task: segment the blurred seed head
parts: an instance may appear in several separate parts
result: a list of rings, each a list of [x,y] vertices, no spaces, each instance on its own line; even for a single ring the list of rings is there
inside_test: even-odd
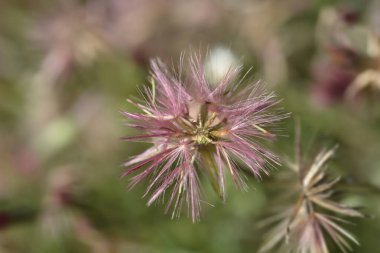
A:
[[[315,158],[311,164],[306,164],[300,156],[301,152],[299,147],[296,148],[296,161],[288,165],[289,169],[286,176],[287,180],[283,180],[282,183],[288,182],[286,185],[285,196],[282,200],[286,199],[288,202],[286,207],[279,208],[279,212],[262,223],[269,228],[265,241],[261,248],[260,252],[268,252],[276,247],[280,252],[319,253],[330,253],[328,241],[334,242],[342,252],[346,252],[352,249],[350,242],[359,244],[355,237],[344,228],[343,224],[348,223],[341,216],[354,217],[363,217],[363,214],[357,210],[344,205],[336,201],[335,188],[340,178],[331,179],[327,171],[327,162],[334,154],[336,148],[322,150]],[[296,141],[296,146],[300,142]]]

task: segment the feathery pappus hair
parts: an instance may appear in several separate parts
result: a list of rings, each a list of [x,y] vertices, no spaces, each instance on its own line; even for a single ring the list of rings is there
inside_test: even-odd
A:
[[[226,192],[225,186],[226,174],[230,175],[236,186],[246,189],[246,185],[242,167],[247,168],[256,178],[261,178],[262,173],[268,174],[268,166],[274,166],[278,164],[277,156],[259,144],[264,140],[272,140],[276,135],[271,131],[276,131],[275,125],[287,116],[276,106],[279,102],[274,94],[266,92],[260,82],[243,85],[245,76],[239,80],[240,67],[231,67],[222,80],[215,85],[208,83],[203,61],[199,55],[190,54],[186,62],[182,54],[177,71],[169,71],[166,65],[158,59],[151,61],[151,87],[144,87],[142,92],[145,99],[140,102],[127,100],[142,111],[139,113],[121,112],[128,120],[127,126],[140,130],[143,134],[122,138],[127,141],[152,143],[152,147],[127,161],[124,165],[128,168],[124,176],[140,171],[129,180],[132,187],[143,180],[149,178],[146,194],[150,194],[148,206],[163,196],[165,192],[169,192],[166,211],[172,208],[173,212],[172,217],[179,216],[182,206],[186,202],[193,221],[199,220],[201,203],[200,176],[206,174],[214,189],[221,199],[225,200]],[[182,71],[185,67],[189,72]]]

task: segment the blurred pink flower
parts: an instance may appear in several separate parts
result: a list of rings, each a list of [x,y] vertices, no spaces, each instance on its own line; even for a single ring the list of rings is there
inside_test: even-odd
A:
[[[325,50],[328,54],[326,58],[317,62],[312,70],[314,81],[312,88],[312,93],[314,98],[318,103],[326,105],[334,103],[343,100],[346,91],[355,77],[357,73],[355,69],[355,60],[357,57],[355,53],[347,49],[341,48],[333,48],[329,50]]]
[[[97,57],[100,54],[108,51],[109,44],[108,39],[105,35],[103,15],[100,10],[101,6],[97,2],[85,4],[80,4],[73,1],[59,1],[54,10],[50,14],[45,16],[39,21],[31,32],[31,36],[34,43],[44,51],[44,56],[39,70],[35,77],[38,82],[53,84],[68,72],[74,67],[90,65]]]
[[[359,14],[356,10],[326,8],[321,12],[317,28],[317,35],[321,50],[320,56],[313,69],[314,81],[312,88],[312,94],[317,102],[324,104],[330,104],[344,100],[352,100],[365,95],[370,98],[377,95],[380,89],[380,44],[379,35],[370,23],[359,22]]]
[[[194,54],[189,60],[190,76],[183,78],[184,61],[182,57],[177,74],[170,73],[166,66],[159,60],[151,61],[152,75],[152,89],[144,88],[145,101],[141,103],[128,101],[140,109],[143,113],[122,112],[130,121],[128,126],[141,130],[145,134],[123,138],[128,141],[147,142],[152,143],[153,147],[129,160],[125,165],[129,168],[124,175],[128,175],[148,165],[143,171],[131,178],[131,187],[150,176],[150,181],[146,194],[152,193],[147,205],[151,204],[171,188],[171,194],[167,203],[167,210],[173,207],[173,217],[180,214],[182,203],[186,201],[194,222],[199,218],[200,210],[200,198],[199,173],[206,173],[214,189],[223,201],[225,197],[225,175],[228,170],[236,185],[245,188],[245,181],[238,163],[244,164],[255,177],[260,178],[261,173],[268,174],[266,164],[274,165],[278,163],[276,156],[259,144],[260,139],[272,139],[276,136],[265,129],[288,116],[284,114],[272,113],[271,109],[278,103],[273,93],[266,93],[260,84],[256,83],[241,87],[242,80],[237,80],[239,68],[231,68],[217,85],[213,86],[206,81],[203,61]]]

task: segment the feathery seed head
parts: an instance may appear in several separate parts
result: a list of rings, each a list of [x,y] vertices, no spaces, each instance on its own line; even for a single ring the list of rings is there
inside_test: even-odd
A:
[[[330,237],[335,244],[344,252],[352,249],[349,243],[351,241],[358,244],[354,236],[342,227],[340,223],[347,222],[339,216],[363,217],[362,213],[352,208],[343,205],[333,199],[333,191],[340,178],[331,180],[326,173],[326,162],[335,154],[335,148],[321,151],[316,157],[310,166],[301,163],[299,146],[297,148],[296,163],[290,166],[292,173],[291,185],[296,187],[289,192],[293,196],[293,204],[286,208],[285,207],[283,212],[267,219],[267,225],[271,224],[272,227],[268,233],[266,242],[261,248],[260,252],[266,252],[278,246],[280,252],[315,253],[330,253],[326,238]]]
[[[128,161],[125,165],[129,168],[124,175],[128,175],[144,167],[143,171],[131,178],[131,187],[150,176],[148,188],[146,194],[151,193],[148,206],[167,191],[171,191],[167,204],[167,210],[173,207],[173,216],[180,215],[182,203],[187,202],[193,221],[199,219],[200,199],[199,174],[206,173],[214,189],[221,199],[225,200],[225,175],[228,171],[237,186],[246,187],[237,162],[244,164],[254,176],[259,177],[262,172],[267,173],[265,168],[266,164],[277,164],[277,157],[259,144],[259,139],[272,139],[276,136],[266,129],[284,118],[287,114],[276,114],[269,111],[278,103],[273,94],[264,92],[260,84],[253,84],[243,87],[236,77],[239,73],[239,68],[231,68],[216,86],[209,84],[205,75],[203,62],[194,54],[189,61],[189,68],[190,72],[186,79],[182,77],[183,57],[181,61],[178,75],[172,74],[160,60],[151,61],[152,75],[152,88],[144,90],[145,99],[144,103],[129,102],[141,109],[142,113],[122,112],[130,120],[128,125],[145,133],[141,135],[123,138],[129,141],[140,141],[152,143],[153,147]]]

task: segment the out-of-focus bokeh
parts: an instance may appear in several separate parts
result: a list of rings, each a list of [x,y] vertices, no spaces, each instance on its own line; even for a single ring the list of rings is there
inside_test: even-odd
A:
[[[79,252],[188,253],[192,252],[217,253],[257,252],[262,240],[263,231],[256,225],[271,211],[274,184],[271,177],[265,177],[261,183],[253,178],[248,180],[249,192],[239,192],[229,181],[227,203],[220,203],[210,189],[204,188],[209,204],[204,204],[202,221],[194,224],[185,216],[172,221],[160,204],[147,208],[143,185],[127,191],[128,180],[119,178],[124,169],[122,165],[128,158],[144,150],[147,145],[124,142],[119,138],[133,133],[125,124],[119,110],[133,110],[126,102],[127,98],[140,96],[138,89],[148,84],[149,59],[157,57],[170,64],[177,64],[182,51],[197,51],[204,55],[209,82],[215,83],[222,78],[231,65],[242,65],[246,72],[252,66],[249,76],[254,79],[261,79],[283,99],[281,106],[301,120],[304,152],[312,155],[322,146],[340,145],[330,170],[342,177],[344,189],[350,192],[344,200],[349,205],[362,206],[367,218],[355,220],[348,227],[362,244],[354,247],[353,252],[378,253],[380,230],[380,6],[379,1],[290,0],[68,0],[14,0],[0,2],[0,252],[31,252],[42,253]],[[290,119],[281,124],[283,136],[270,147],[284,158],[293,156],[294,120]]]

